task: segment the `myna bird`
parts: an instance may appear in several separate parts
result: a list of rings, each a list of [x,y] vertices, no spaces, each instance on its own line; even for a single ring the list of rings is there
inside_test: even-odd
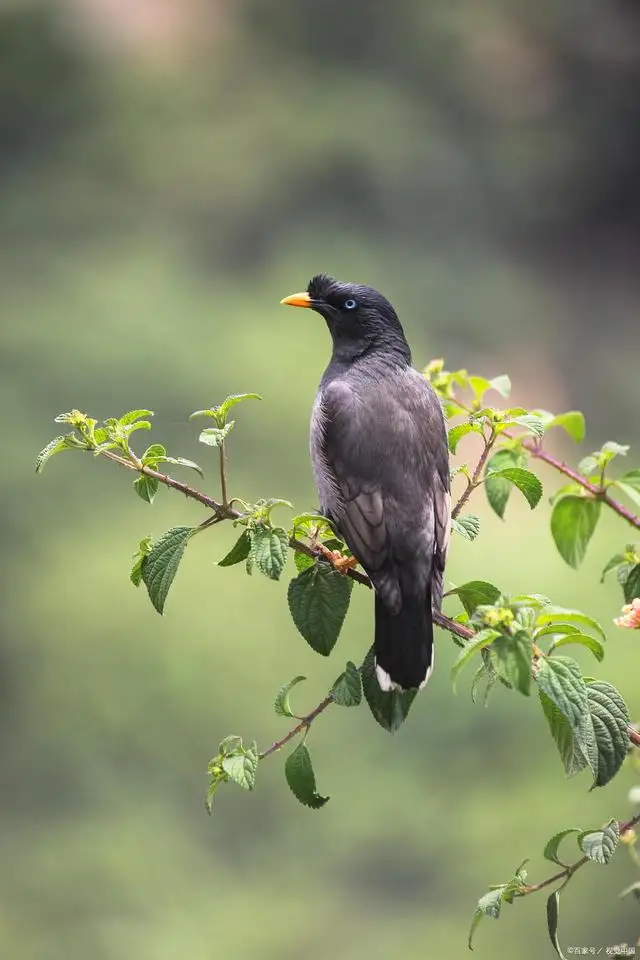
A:
[[[432,609],[440,610],[450,523],[450,485],[447,437],[441,403],[424,377],[411,366],[411,353],[396,311],[386,298],[368,286],[340,282],[325,274],[313,277],[306,292],[286,297],[281,303],[309,308],[324,316],[333,341],[332,357],[320,384],[312,411],[310,443],[312,463],[322,511],[367,572],[375,591],[375,655],[377,680],[384,691],[420,688],[426,683],[434,663]]]

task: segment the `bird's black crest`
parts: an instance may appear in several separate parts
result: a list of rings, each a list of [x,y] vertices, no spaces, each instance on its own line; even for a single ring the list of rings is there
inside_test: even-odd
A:
[[[312,278],[308,285],[307,292],[312,299],[325,299],[330,292],[338,285],[338,281],[333,277],[326,274],[318,274]]]

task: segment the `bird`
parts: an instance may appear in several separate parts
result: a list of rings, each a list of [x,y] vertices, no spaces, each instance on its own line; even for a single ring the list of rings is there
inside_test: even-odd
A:
[[[310,454],[321,511],[364,569],[374,590],[374,647],[376,679],[383,692],[419,689],[425,686],[434,664],[433,610],[440,610],[451,520],[450,475],[446,426],[441,403],[426,378],[413,367],[410,348],[395,309],[383,295],[369,286],[341,281],[324,273],[312,278],[306,291],[283,298],[282,304],[310,309],[323,316],[332,339],[332,355],[320,382],[311,413]]]

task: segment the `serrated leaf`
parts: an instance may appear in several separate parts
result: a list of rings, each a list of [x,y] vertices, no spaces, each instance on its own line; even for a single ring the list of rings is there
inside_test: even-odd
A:
[[[448,443],[450,452],[455,455],[458,444],[462,438],[470,433],[482,434],[482,427],[477,423],[472,423],[466,422],[452,427],[448,432]]]
[[[155,468],[159,462],[166,458],[166,449],[162,444],[158,443],[150,444],[140,458],[143,464],[152,468]]]
[[[473,542],[479,534],[480,528],[480,518],[476,515],[471,514],[451,519],[451,529],[468,541]]]
[[[254,749],[246,749],[242,752],[235,755],[228,756],[223,759],[221,764],[224,770],[233,781],[245,790],[252,790],[254,786],[256,773],[258,765],[258,759],[257,752],[254,744]]]
[[[288,553],[288,533],[281,527],[269,527],[258,525],[250,529],[252,565],[256,566],[269,579],[278,580],[286,564]]]
[[[626,703],[613,685],[604,681],[595,681],[587,684],[588,705],[597,749],[597,762],[594,771],[594,786],[603,786],[611,780],[620,769],[626,757],[628,746],[627,728],[630,722],[629,712]]]
[[[353,581],[324,563],[317,563],[301,573],[290,582],[288,590],[288,602],[293,621],[300,633],[314,650],[324,656],[329,656],[337,640],[348,609]]]
[[[152,550],[152,538],[149,536],[144,538],[140,541],[138,549],[134,557],[134,562],[130,574],[130,578],[134,586],[138,587],[142,581],[142,565],[145,558]]]
[[[145,409],[140,409],[127,412],[123,416],[119,418],[118,423],[122,426],[130,425],[139,420],[146,417],[153,417],[154,415],[153,411]]]
[[[380,689],[375,669],[375,656],[373,647],[371,647],[366,656],[361,669],[362,686],[366,701],[375,720],[386,730],[391,733],[395,733],[405,721],[412,704],[417,694],[418,690],[384,692]]]
[[[280,716],[293,718],[295,715],[292,710],[289,696],[292,688],[301,682],[306,680],[306,676],[298,675],[283,685],[277,695],[274,704],[275,713]]]
[[[532,414],[527,414],[513,418],[513,423],[525,427],[528,432],[537,439],[541,439],[545,431],[545,422],[543,418]]]
[[[502,884],[489,891],[478,900],[478,905],[474,914],[468,938],[468,946],[471,951],[473,948],[472,943],[474,934],[480,921],[485,917],[495,919],[499,919],[502,905],[504,899],[503,895],[507,885]]]
[[[636,504],[640,505],[640,469],[635,469],[626,473],[616,481],[616,485],[620,487]]]
[[[555,951],[561,960],[566,960],[559,945],[558,934],[558,928],[559,910],[560,894],[557,889],[548,897],[546,908],[548,933],[553,947]]]
[[[474,654],[487,646],[501,635],[498,631],[490,629],[485,629],[476,633],[473,638],[466,641],[460,653],[451,670],[451,679],[454,692],[456,687],[457,676],[465,665]]]
[[[139,497],[147,503],[151,504],[159,488],[159,482],[156,478],[142,474],[133,483],[134,488]]]
[[[539,690],[539,699],[551,733],[557,747],[565,769],[566,775],[572,777],[589,765],[589,758],[586,750],[576,736],[567,718],[559,709],[554,702],[545,695],[542,690]]]
[[[142,578],[147,588],[150,599],[157,612],[162,615],[168,593],[194,527],[177,526],[166,532],[159,540],[154,543],[150,552],[144,559],[141,566]]]
[[[495,655],[495,664],[499,674],[512,686],[527,697],[530,692],[532,657],[532,641],[525,631],[519,631],[513,636],[500,635],[492,644],[492,651]]]
[[[516,487],[522,492],[532,510],[537,506],[542,496],[542,484],[537,476],[532,472],[521,467],[509,467],[494,471],[487,475],[487,479],[492,487],[497,482],[499,478],[505,480]]]
[[[234,426],[235,421],[230,421],[222,427],[213,427],[202,430],[199,436],[199,441],[206,445],[214,447],[220,447]]]
[[[582,833],[577,840],[583,852],[590,860],[602,864],[608,863],[613,856],[619,840],[619,825],[617,819],[611,819],[603,829]]]
[[[543,609],[536,619],[536,625],[540,626],[547,625],[557,625],[560,630],[566,623],[578,624],[582,627],[586,627],[597,633],[604,639],[606,639],[604,631],[600,623],[593,618],[579,611],[568,609],[554,605],[549,605]]]
[[[500,449],[489,459],[485,467],[484,486],[488,502],[502,520],[512,488],[512,482],[508,479],[499,475],[503,469],[519,467],[522,462],[522,455],[518,452],[506,449]]]
[[[228,396],[219,406],[217,409],[225,420],[230,409],[237,404],[248,399],[252,399],[263,400],[262,396],[256,393],[245,393],[241,394]]]
[[[338,678],[335,682],[332,688],[331,693],[333,700],[337,705],[348,707],[357,706],[361,703],[362,697],[362,686],[360,672],[353,662],[348,661],[345,670]]]
[[[553,417],[547,425],[547,429],[554,427],[560,427],[577,443],[584,441],[586,428],[584,415],[578,411],[570,411]]]
[[[570,495],[563,497],[554,504],[551,519],[551,530],[554,541],[560,554],[569,565],[577,569],[584,558],[588,544],[596,528],[600,516],[601,502],[590,498]]]
[[[640,564],[636,564],[630,569],[625,578],[623,585],[623,591],[626,604],[627,603],[631,603],[635,598],[640,597]]]
[[[574,833],[579,835],[581,832],[580,828],[567,828],[555,834],[546,844],[544,850],[543,855],[546,859],[559,865],[565,867],[565,863],[559,859],[558,853],[559,847],[564,838]]]
[[[571,644],[580,644],[588,649],[600,663],[604,658],[604,647],[601,641],[597,638],[585,633],[571,631],[571,632],[555,639],[549,646],[549,653],[560,647]]]
[[[242,562],[248,558],[251,546],[251,538],[248,530],[245,529],[239,538],[228,553],[219,561],[217,565],[223,567],[231,566]]]
[[[463,605],[465,610],[469,616],[472,616],[477,607],[485,604],[492,605],[500,598],[501,594],[500,590],[494,585],[486,581],[475,580],[477,581],[470,581],[456,588],[449,591],[446,595],[457,595]]]
[[[129,436],[132,433],[139,430],[151,430],[152,426],[151,421],[139,420],[123,428],[123,432],[125,436]]]
[[[295,797],[304,805],[314,809],[320,809],[330,798],[321,796],[316,792],[316,782],[309,752],[305,744],[301,742],[288,757],[285,763],[285,775],[289,786]]]
[[[566,657],[554,657],[552,658],[543,658],[539,661],[536,673],[536,681],[538,686],[566,717],[573,731],[578,735],[582,733],[585,716],[588,716],[588,702],[587,689],[579,665],[573,660]]]
[[[52,440],[41,450],[36,459],[35,464],[35,473],[41,473],[49,459],[58,453],[71,448],[65,436],[61,435]]]
[[[194,461],[181,457],[176,457],[164,456],[162,461],[180,466],[183,466],[192,469],[196,472],[204,479],[204,473],[201,467]]]

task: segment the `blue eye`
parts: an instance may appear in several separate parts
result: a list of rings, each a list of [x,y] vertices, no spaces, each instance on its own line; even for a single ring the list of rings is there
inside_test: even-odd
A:
[[[354,310],[357,306],[357,302],[354,298],[349,298],[345,300],[343,305],[346,310]]]

